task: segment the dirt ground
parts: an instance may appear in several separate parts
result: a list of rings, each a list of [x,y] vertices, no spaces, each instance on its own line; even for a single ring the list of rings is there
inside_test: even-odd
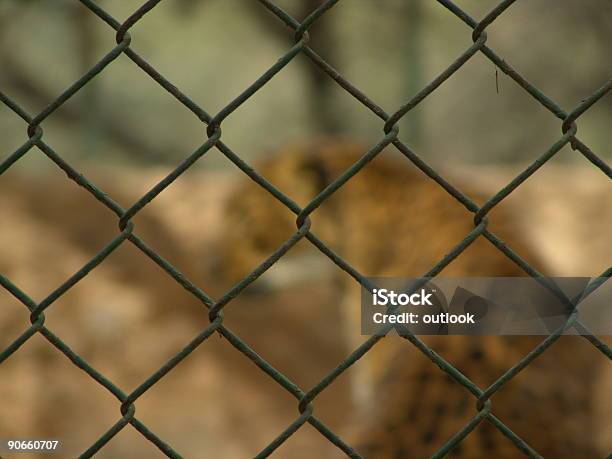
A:
[[[95,270],[47,309],[45,325],[126,393],[131,392],[208,325],[206,308],[127,241]],[[185,457],[245,458],[254,456],[299,416],[296,399],[224,339],[215,333],[136,402],[136,417]],[[25,177],[9,171],[0,182],[0,272],[38,302],[76,271],[117,234],[116,216],[62,177]],[[59,438],[64,444],[59,457],[76,457],[121,418],[119,401],[37,334],[0,365],[0,438]],[[224,309],[224,324],[256,352],[306,392],[346,356],[339,324],[335,285],[303,285],[271,295],[253,294],[238,297]],[[540,247],[551,268],[550,275],[595,276],[608,267],[612,252],[608,234],[612,226],[612,192],[603,174],[587,169],[550,168],[529,179],[509,200],[517,206],[526,232]],[[220,208],[232,180],[225,175],[194,172],[178,180],[135,219],[137,234],[205,291],[216,297],[230,286],[217,285],[208,255],[224,227]],[[330,429],[346,435],[346,421],[354,412],[347,393],[350,370],[316,398],[315,413]],[[120,203],[127,206],[156,182],[163,172],[158,170],[135,174],[125,171],[95,178]],[[161,453],[129,425],[106,445],[96,457],[162,458]],[[7,346],[29,327],[28,310],[5,290],[0,288],[0,350]],[[325,457],[334,447],[308,424],[278,449],[277,457],[300,458]],[[480,171],[483,187],[493,190],[513,175],[512,171]],[[599,404],[604,415],[612,415],[612,404],[603,381]],[[610,444],[612,438],[603,438],[602,444]]]

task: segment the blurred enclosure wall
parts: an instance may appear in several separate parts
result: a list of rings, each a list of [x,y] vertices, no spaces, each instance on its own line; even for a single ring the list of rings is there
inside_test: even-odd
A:
[[[237,95],[289,48],[293,34],[255,0],[177,0],[161,3],[131,30],[132,48],[212,115]],[[436,2],[391,0],[352,0],[341,2],[311,28],[311,46],[358,88],[391,113],[437,75],[472,42],[469,28]],[[505,75],[479,53],[400,123],[402,139],[434,165],[459,162],[494,164],[513,162],[525,163],[542,152],[560,135],[560,121]],[[162,90],[126,57],[121,56],[45,122],[45,138],[68,160],[79,159],[145,163],[177,163],[205,140],[204,126],[183,106]],[[609,0],[531,0],[516,3],[487,29],[489,46],[567,111],[605,82],[611,72],[612,4]],[[0,87],[33,114],[41,110],[115,45],[114,31],[75,0],[5,0],[0,3]],[[224,123],[224,141],[248,160],[269,148],[322,135],[339,135],[371,143],[380,137],[383,123],[301,55]],[[609,159],[611,97],[600,101],[579,120],[579,135],[598,155]],[[3,158],[24,142],[25,124],[4,105],[0,109],[0,153]],[[135,0],[99,0],[99,4],[121,22],[143,2]],[[299,19],[319,4],[320,0],[280,0],[276,2]],[[478,19],[496,5],[496,0],[463,0],[456,3]],[[214,150],[197,166],[224,167],[228,163]],[[566,148],[553,162],[580,160],[579,154]]]

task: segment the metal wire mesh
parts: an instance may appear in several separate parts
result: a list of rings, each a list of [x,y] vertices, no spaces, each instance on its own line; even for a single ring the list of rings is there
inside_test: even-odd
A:
[[[0,100],[27,123],[28,140],[0,164],[0,175],[36,146],[72,179],[117,215],[120,233],[78,271],[38,304],[7,277],[0,275],[0,284],[26,306],[30,313],[31,325],[12,343],[0,353],[0,363],[6,360],[37,332],[94,380],[113,394],[119,402],[121,417],[79,457],[91,457],[129,423],[168,457],[181,458],[179,453],[136,417],[136,401],[179,363],[216,332],[288,392],[296,398],[299,416],[255,457],[267,457],[305,423],[309,423],[350,458],[361,458],[359,454],[314,414],[314,400],[342,373],[376,345],[382,336],[372,336],[313,387],[306,392],[270,364],[224,324],[223,309],[250,284],[275,263],[298,241],[305,238],[363,286],[369,287],[366,279],[320,240],[311,229],[309,215],[387,146],[391,145],[445,190],[474,215],[474,229],[422,277],[434,277],[475,240],[483,236],[530,276],[541,277],[539,273],[487,228],[487,214],[567,144],[608,177],[612,177],[611,168],[577,137],[577,119],[612,88],[612,78],[570,111],[566,111],[531,83],[487,45],[486,28],[513,4],[514,0],[503,0],[479,22],[449,0],[437,1],[472,30],[473,44],[415,96],[390,115],[348,81],[309,46],[309,28],[340,0],[327,0],[300,22],[269,0],[258,1],[294,33],[294,45],[269,69],[213,117],[168,80],[130,47],[130,29],[162,0],[149,0],[121,24],[92,0],[79,0],[83,5],[116,32],[116,46],[88,71],[39,113],[32,116],[0,91]],[[123,209],[94,184],[70,165],[44,139],[42,122],[121,55],[126,55],[145,73],[186,107],[206,126],[207,140],[162,180],[128,209]],[[209,309],[210,324],[131,393],[126,393],[77,354],[46,326],[44,311],[66,292],[104,261],[106,257],[127,241],[134,245]],[[510,182],[480,207],[448,182],[404,143],[400,138],[398,124],[401,118],[425,99],[477,53],[481,53],[561,121],[560,138]],[[188,279],[174,266],[160,256],[138,237],[131,219],[211,148],[216,148],[241,170],[297,215],[297,231],[259,266],[216,301]],[[222,122],[301,53],[383,121],[381,139],[358,161],[302,208],[261,176],[222,141]],[[563,327],[543,341],[487,388],[479,387],[409,331],[402,330],[403,337],[422,352],[438,367],[475,396],[477,412],[467,424],[440,447],[433,457],[443,457],[456,446],[485,418],[494,425],[528,457],[542,457],[492,412],[491,396],[557,341],[563,331]],[[567,325],[581,328],[584,338],[608,358],[612,359],[611,349],[573,318]],[[608,268],[599,276],[607,280],[612,273],[612,268]],[[590,285],[587,290],[592,291],[598,285]]]

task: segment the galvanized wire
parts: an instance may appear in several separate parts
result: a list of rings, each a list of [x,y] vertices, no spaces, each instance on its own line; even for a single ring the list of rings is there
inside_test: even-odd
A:
[[[121,24],[92,0],[79,0],[83,5],[116,32],[116,45],[105,56],[39,113],[32,116],[1,91],[0,100],[27,123],[28,140],[0,164],[0,175],[36,146],[74,181],[117,215],[119,234],[78,271],[38,303],[5,276],[0,274],[0,284],[29,310],[31,325],[0,354],[0,364],[10,357],[37,332],[116,398],[121,416],[79,457],[90,458],[129,424],[170,458],[183,457],[136,417],[136,401],[147,391],[216,332],[296,399],[298,415],[294,421],[265,447],[256,457],[267,457],[307,422],[350,458],[361,458],[359,454],[314,414],[316,397],[348,368],[358,362],[393,326],[384,327],[381,334],[370,337],[309,390],[305,391],[269,363],[224,324],[223,311],[233,299],[282,257],[304,237],[365,288],[371,288],[366,278],[318,238],[312,230],[309,215],[335,192],[359,172],[388,145],[392,145],[410,161],[474,215],[474,229],[456,244],[455,248],[422,276],[433,277],[438,274],[478,238],[485,238],[529,275],[539,279],[544,277],[488,228],[487,214],[542,167],[566,145],[581,154],[604,174],[612,179],[610,166],[577,137],[577,120],[611,89],[612,78],[568,113],[488,47],[486,29],[513,4],[514,0],[503,0],[479,22],[449,0],[438,0],[439,4],[472,29],[472,44],[421,91],[390,115],[309,47],[309,28],[340,0],[327,0],[300,22],[269,0],[258,0],[263,7],[285,24],[294,37],[294,45],[270,68],[216,114],[212,116],[167,79],[130,47],[131,41],[129,30],[162,0],[149,0]],[[42,124],[46,119],[122,54],[127,56],[131,61],[194,114],[206,127],[206,141],[128,209],[123,209],[92,182],[61,157],[45,140]],[[208,309],[210,324],[193,338],[185,347],[128,394],[77,354],[46,326],[44,311],[93,270],[127,240],[153,261]],[[478,53],[482,54],[561,121],[561,135],[557,141],[480,207],[443,177],[412,150],[400,137],[398,122]],[[296,215],[296,232],[248,275],[218,299],[213,299],[143,241],[136,233],[131,219],[212,148],[216,148],[243,172]],[[222,141],[222,123],[239,107],[299,55],[304,55],[349,94],[381,119],[381,138],[362,157],[302,208],[269,182]],[[491,396],[556,342],[565,328],[576,327],[595,348],[612,360],[612,350],[572,316],[567,323],[545,339],[487,388],[481,388],[404,327],[397,326],[399,333],[457,383],[463,386],[474,396],[476,413],[468,423],[439,448],[433,457],[444,457],[484,420],[488,420],[526,456],[536,458],[542,457],[494,414]],[[588,286],[582,298],[601,285],[600,281]],[[609,267],[599,276],[606,281],[612,273]]]

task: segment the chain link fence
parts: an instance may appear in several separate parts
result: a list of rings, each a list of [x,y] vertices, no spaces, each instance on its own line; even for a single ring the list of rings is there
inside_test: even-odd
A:
[[[0,283],[29,310],[31,325],[0,354],[0,364],[8,359],[37,332],[118,400],[121,417],[79,457],[90,458],[129,423],[168,457],[181,458],[180,453],[137,418],[136,401],[213,334],[217,333],[256,365],[297,400],[297,417],[255,457],[267,457],[307,422],[350,458],[361,458],[359,454],[314,414],[314,402],[317,396],[373,347],[383,336],[372,336],[313,387],[308,390],[302,389],[270,364],[224,324],[224,311],[235,297],[282,257],[300,240],[305,238],[364,287],[369,288],[365,278],[321,241],[311,229],[309,215],[386,147],[391,145],[452,196],[474,215],[474,228],[454,249],[422,277],[434,277],[477,238],[484,237],[529,275],[538,278],[543,276],[487,228],[487,214],[568,144],[607,177],[612,177],[610,166],[578,138],[576,121],[611,89],[612,78],[568,112],[531,83],[487,45],[487,28],[513,4],[514,0],[503,0],[479,22],[449,0],[438,0],[440,7],[445,8],[472,30],[473,43],[441,73],[409,101],[390,114],[349,82],[309,46],[309,28],[340,0],[327,0],[300,22],[269,0],[258,1],[293,33],[294,45],[270,68],[215,115],[211,115],[175,86],[130,47],[130,29],[162,0],[149,0],[121,23],[91,0],[79,0],[83,5],[116,32],[116,45],[104,57],[38,114],[30,115],[6,94],[0,92],[0,100],[27,123],[28,140],[0,164],[1,175],[36,146],[74,181],[117,215],[120,233],[77,272],[39,303],[4,276],[0,275]],[[206,127],[206,141],[128,209],[122,208],[93,183],[80,173],[44,140],[43,122],[123,53],[147,75],[190,110]],[[113,251],[126,242],[132,244],[208,308],[210,323],[180,351],[130,393],[125,392],[78,355],[45,325],[45,310],[105,260]],[[401,140],[398,125],[400,119],[419,104],[479,52],[560,120],[561,133],[560,138],[525,169],[480,207],[448,182]],[[213,299],[146,244],[136,233],[132,218],[199,159],[215,147],[238,168],[296,214],[297,231],[259,266],[220,298]],[[381,139],[364,156],[302,208],[261,176],[222,140],[222,123],[239,107],[299,55],[303,55],[353,97],[381,119]],[[612,359],[610,347],[588,331],[573,315],[566,324],[547,338],[487,388],[479,387],[409,331],[398,326],[402,336],[426,355],[434,364],[474,395],[477,412],[465,426],[440,447],[433,457],[443,457],[462,441],[483,420],[493,423],[527,457],[542,457],[495,415],[489,398],[554,343],[567,327],[576,327],[597,351]],[[608,268],[599,277],[605,281],[612,275],[612,268]],[[589,284],[585,293],[590,293],[601,284]],[[393,326],[388,326],[382,331],[389,332]]]

